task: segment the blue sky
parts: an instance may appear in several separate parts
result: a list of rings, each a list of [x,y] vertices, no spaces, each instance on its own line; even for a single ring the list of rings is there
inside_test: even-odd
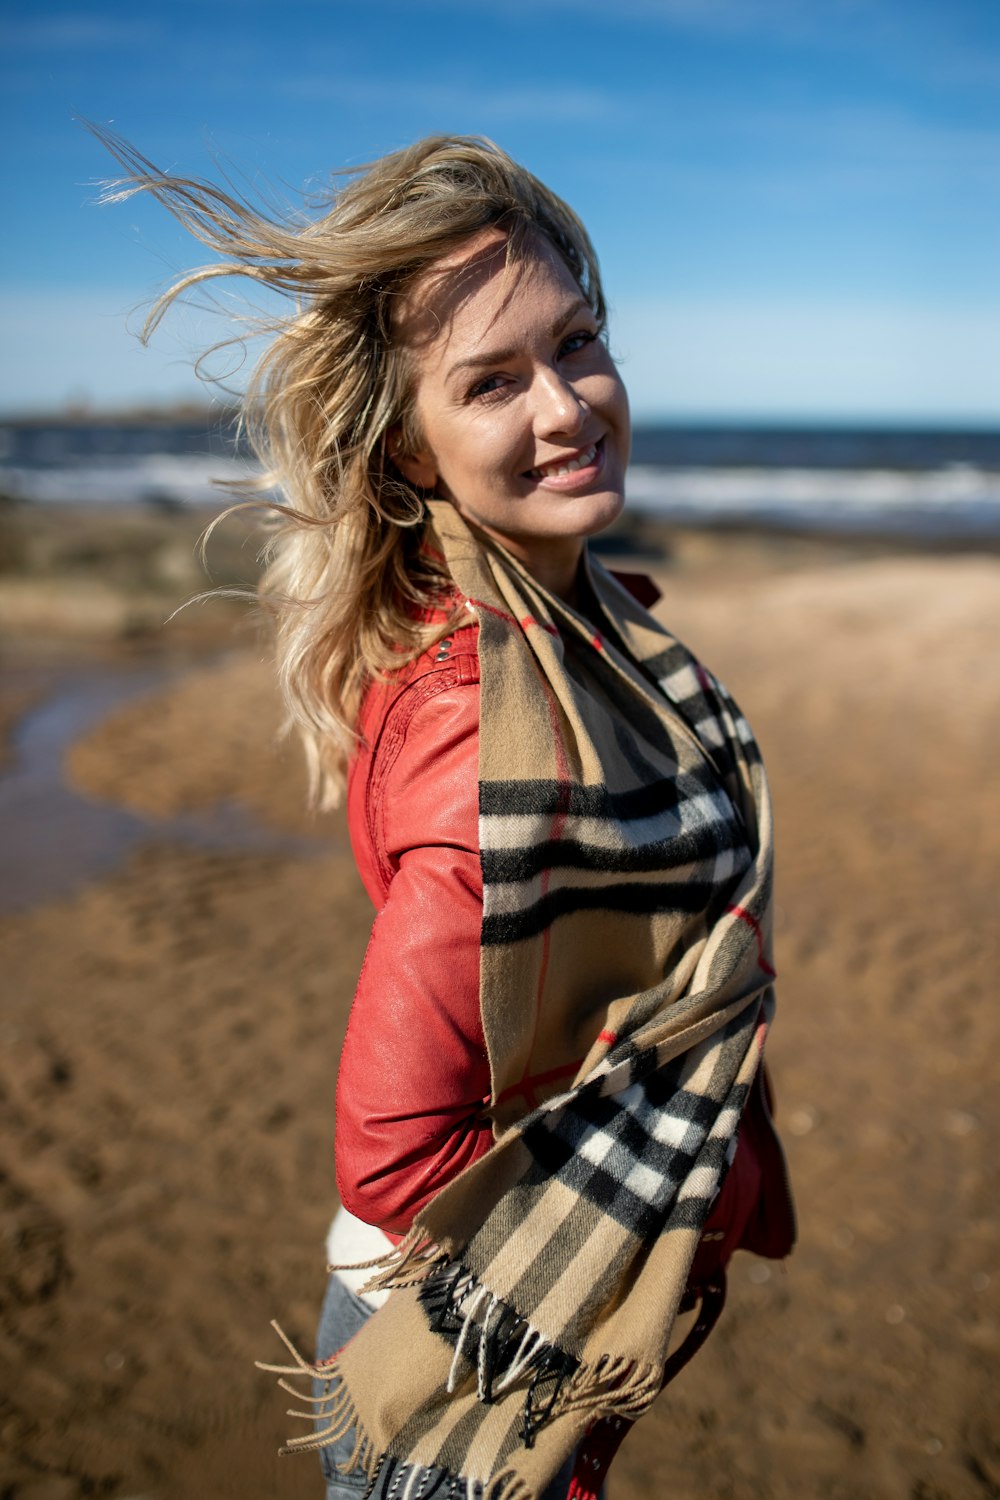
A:
[[[188,354],[224,331],[220,320],[193,313],[174,318],[144,351],[130,335],[151,295],[175,273],[200,261],[198,249],[155,205],[95,206],[97,182],[113,170],[99,145],[73,119],[74,112],[117,127],[159,165],[211,176],[217,162],[289,200],[325,185],[330,169],[361,162],[431,131],[490,134],[568,199],[586,221],[600,253],[612,309],[612,337],[639,417],[1000,423],[1000,4],[989,0],[519,0],[488,6],[450,0],[173,0],[172,5],[20,2],[0,26],[0,87],[7,232],[2,243],[0,411],[58,407],[69,399],[105,405],[197,393]]]

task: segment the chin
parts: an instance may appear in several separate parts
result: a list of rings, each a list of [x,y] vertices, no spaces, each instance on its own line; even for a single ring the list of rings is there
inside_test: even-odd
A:
[[[623,513],[625,505],[624,494],[611,492],[600,498],[600,503],[594,506],[592,514],[588,517],[581,517],[581,525],[577,534],[583,538],[588,538],[599,534],[609,528]]]

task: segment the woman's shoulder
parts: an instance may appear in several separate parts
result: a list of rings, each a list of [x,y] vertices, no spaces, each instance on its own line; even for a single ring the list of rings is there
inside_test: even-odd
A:
[[[407,828],[430,842],[435,829],[468,824],[464,842],[475,845],[478,811],[479,663],[477,624],[472,622],[440,640],[371,689],[363,705],[358,746],[348,770],[347,806],[349,830],[359,871],[377,907],[384,898],[392,875],[392,848],[408,841]],[[453,831],[447,841],[456,842]]]
[[[424,702],[452,688],[479,685],[478,621],[471,619],[435,640],[423,651],[370,685],[363,698],[359,718],[359,745],[372,752],[390,723],[395,730],[405,732],[406,724]]]

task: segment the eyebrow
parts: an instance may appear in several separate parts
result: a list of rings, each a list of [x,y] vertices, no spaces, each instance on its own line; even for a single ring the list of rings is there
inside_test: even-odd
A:
[[[520,351],[517,345],[478,353],[456,361],[449,369],[447,378],[451,379],[456,373],[469,368],[478,368],[504,363],[517,355]],[[548,330],[550,337],[556,338],[577,315],[582,310],[593,311],[586,299],[581,296],[567,309],[560,313]]]

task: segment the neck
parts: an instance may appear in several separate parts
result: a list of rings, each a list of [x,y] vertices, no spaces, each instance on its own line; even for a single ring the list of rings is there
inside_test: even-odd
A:
[[[583,540],[577,537],[539,540],[508,537],[494,533],[497,539],[519,561],[543,588],[575,607],[579,596],[579,584],[584,546]]]

